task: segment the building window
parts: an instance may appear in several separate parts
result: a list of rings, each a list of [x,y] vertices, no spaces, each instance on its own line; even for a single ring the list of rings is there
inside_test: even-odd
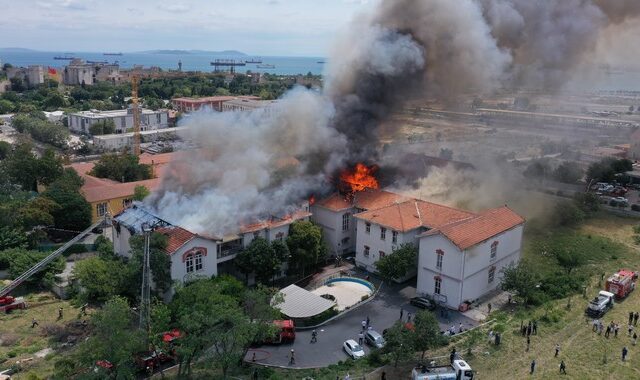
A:
[[[187,273],[190,273],[194,271],[194,259],[193,255],[189,255],[185,260],[186,270]]]
[[[436,267],[438,270],[442,270],[443,260],[444,252],[441,250],[439,249],[435,251],[437,256],[436,261]]]
[[[349,226],[350,214],[348,213],[342,215],[342,231],[347,231],[349,230]]]
[[[125,208],[129,207],[132,203],[132,199],[124,199],[122,202],[123,208]]]
[[[371,223],[367,223],[369,222],[365,223],[365,225],[366,229],[365,229],[367,234],[370,234],[371,227]]]
[[[384,258],[386,255],[387,254],[383,251],[379,251],[379,253],[380,259]]]
[[[397,231],[392,231],[392,243],[396,244],[397,243],[398,233]]]
[[[276,236],[275,240],[282,241],[283,241],[284,237],[284,233],[282,232],[280,232],[276,234]]]
[[[197,252],[195,255],[195,270],[198,271],[202,270],[203,268],[203,256],[201,252]]]
[[[364,246],[364,251],[363,254],[365,255],[363,256],[368,258],[370,254],[370,247],[368,246]]]
[[[381,240],[385,240],[386,238],[386,228],[382,227],[380,229],[380,238]]]
[[[253,233],[253,238],[255,239],[259,237],[260,235],[259,231],[257,231]]]
[[[104,203],[100,203],[96,205],[97,209],[97,215],[100,217],[105,215],[107,211],[107,204],[105,201]]]
[[[496,258],[497,254],[498,241],[494,241],[491,245],[490,259],[493,260]]]
[[[489,268],[488,275],[488,282],[489,284],[493,283],[495,276],[495,266],[493,266]]]
[[[436,277],[434,278],[435,282],[434,289],[434,294],[441,294],[441,279],[440,277]]]

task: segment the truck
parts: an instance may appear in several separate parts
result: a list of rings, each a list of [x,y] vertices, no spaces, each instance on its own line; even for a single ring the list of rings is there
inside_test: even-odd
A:
[[[450,365],[432,366],[421,366],[415,367],[412,371],[412,380],[471,380],[474,376],[473,370],[465,360],[455,359]]]
[[[605,290],[609,292],[614,294],[616,299],[620,299],[624,298],[629,295],[629,293],[635,289],[635,284],[638,276],[636,272],[628,269],[620,269],[619,271],[608,278],[606,282]]]
[[[595,298],[590,301],[585,311],[585,314],[593,318],[599,318],[603,316],[607,311],[613,307],[614,303],[614,294],[610,292],[602,290]]]
[[[273,344],[279,344],[287,342],[293,342],[295,339],[295,325],[293,320],[275,320],[271,323],[277,328],[277,332],[273,338],[267,338],[264,343]]]
[[[26,303],[23,297],[14,297],[6,295],[7,296],[0,297],[0,312],[8,313],[15,309],[26,309]]]

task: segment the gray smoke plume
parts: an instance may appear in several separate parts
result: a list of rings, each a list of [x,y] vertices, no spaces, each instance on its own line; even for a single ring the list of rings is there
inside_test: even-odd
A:
[[[272,111],[230,112],[199,112],[183,120],[180,125],[191,127],[192,137],[203,147],[176,162],[165,177],[162,189],[149,199],[149,203],[161,216],[195,231],[220,235],[237,229],[238,223],[283,212],[311,193],[321,193],[332,187],[331,180],[336,171],[357,162],[378,162],[378,135],[381,125],[407,101],[418,98],[451,99],[462,93],[486,93],[504,87],[530,86],[554,90],[570,79],[570,72],[593,53],[602,30],[640,15],[638,0],[566,0],[550,1],[514,0],[382,0],[372,11],[358,16],[338,40],[330,56],[322,93],[298,88],[289,92]]]

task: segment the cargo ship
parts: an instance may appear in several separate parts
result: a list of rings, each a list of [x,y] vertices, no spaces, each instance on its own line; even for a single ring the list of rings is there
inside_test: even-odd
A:
[[[54,56],[53,59],[56,60],[71,60],[75,59],[75,57],[63,56]]]
[[[120,52],[118,53],[103,53],[103,55],[108,56],[121,56],[124,54]]]
[[[252,58],[248,60],[245,60],[245,63],[250,64],[261,64],[262,62],[263,61],[259,58]]]

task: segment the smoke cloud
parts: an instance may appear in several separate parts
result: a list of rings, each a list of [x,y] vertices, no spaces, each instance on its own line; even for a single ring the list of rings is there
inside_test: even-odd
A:
[[[287,94],[272,109],[247,112],[201,112],[184,119],[180,125],[191,127],[191,137],[201,145],[201,149],[190,153],[174,164],[165,177],[162,189],[149,199],[149,203],[161,216],[195,231],[220,235],[235,230],[240,222],[282,213],[311,193],[322,193],[332,188],[331,179],[337,170],[357,162],[378,162],[378,137],[380,126],[399,108],[408,101],[417,98],[451,99],[462,93],[489,93],[500,88],[532,87],[553,90],[568,82],[571,71],[594,55],[603,31],[637,18],[640,13],[640,2],[633,0],[572,0],[550,1],[510,0],[383,0],[369,12],[357,16],[338,40],[330,55],[323,91],[319,92],[297,88]]]

